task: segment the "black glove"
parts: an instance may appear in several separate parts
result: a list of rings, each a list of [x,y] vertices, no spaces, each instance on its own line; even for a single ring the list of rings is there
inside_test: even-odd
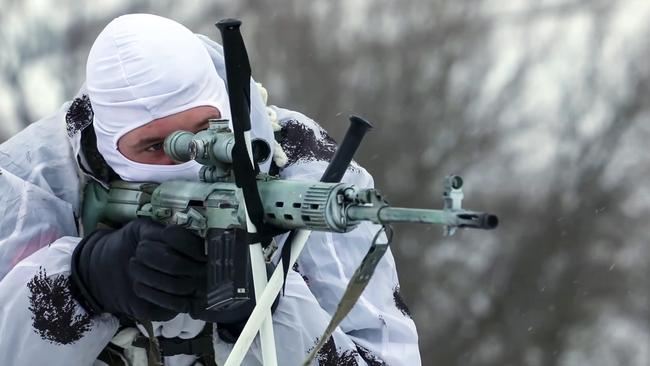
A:
[[[206,295],[208,267],[208,259],[204,247],[204,239],[187,230],[177,226],[168,226],[162,232],[162,243],[141,242],[136,251],[135,259],[131,259],[130,271],[136,280],[134,285],[137,295],[162,307],[172,309],[180,313],[188,313],[193,318],[219,324],[222,329],[232,329],[231,333],[238,335],[248,319],[256,304],[254,296],[234,308],[226,310],[207,310],[207,299]],[[230,245],[235,239],[234,230],[220,230],[212,243],[216,245]],[[249,265],[247,269],[249,281],[248,286],[250,295],[254,295],[253,276]],[[274,266],[267,263],[267,276],[273,273]],[[279,297],[276,298],[271,311],[277,307]]]
[[[90,313],[100,313],[107,312],[122,317],[160,321],[169,320],[177,315],[176,311],[152,302],[138,295],[136,286],[142,279],[135,276],[131,272],[131,260],[135,258],[136,252],[140,244],[149,243],[148,245],[162,242],[162,233],[164,226],[147,219],[137,219],[116,230],[96,230],[80,242],[73,253],[70,278],[74,295]]]
[[[73,292],[79,301],[92,313],[108,312],[117,315],[143,320],[166,321],[181,313],[188,313],[194,318],[216,323],[239,324],[247,320],[255,304],[254,298],[233,310],[219,312],[206,310],[207,257],[204,253],[204,240],[191,232],[178,226],[166,227],[148,219],[136,219],[118,230],[97,230],[80,242],[73,254],[71,274]],[[224,230],[220,240],[234,240],[234,236]]]
[[[181,312],[188,312],[189,299],[200,292],[204,293],[206,274],[206,263],[207,259],[203,253],[203,240],[188,231],[179,227],[167,227],[147,219],[137,219],[116,230],[97,230],[81,241],[73,253],[71,273],[73,291],[82,304],[91,312],[98,313],[105,312],[142,320],[162,321],[171,319]]]
[[[206,296],[208,267],[208,259],[204,247],[204,239],[187,230],[177,226],[170,226],[163,229],[161,242],[144,241],[139,244],[134,258],[130,260],[130,271],[135,280],[134,287],[138,296],[162,307],[174,310],[178,313],[188,313],[193,318],[215,323],[239,323],[247,320],[255,305],[254,298],[231,310],[224,311],[206,310],[207,305]],[[216,245],[229,241],[236,240],[231,230],[223,230],[217,235]],[[249,288],[253,294],[252,275],[250,279]]]

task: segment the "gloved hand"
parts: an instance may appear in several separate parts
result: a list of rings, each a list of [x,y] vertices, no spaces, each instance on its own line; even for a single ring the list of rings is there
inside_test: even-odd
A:
[[[189,231],[177,226],[166,227],[148,219],[137,219],[117,230],[97,230],[80,242],[73,254],[71,276],[74,292],[78,300],[89,310],[96,313],[107,312],[117,315],[143,320],[163,321],[171,319],[179,313],[189,313],[193,318],[213,322],[220,322],[225,318],[229,323],[247,320],[254,305],[254,299],[250,304],[246,304],[233,314],[222,314],[212,311],[205,310],[205,295],[207,276],[207,257],[204,253],[204,240]],[[234,240],[233,235],[221,235],[226,240]]]

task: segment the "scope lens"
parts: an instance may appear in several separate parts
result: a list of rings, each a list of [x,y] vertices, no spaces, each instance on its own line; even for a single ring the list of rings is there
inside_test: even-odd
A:
[[[265,140],[259,139],[254,139],[252,142],[252,149],[254,160],[259,164],[263,163],[270,157],[271,153],[271,149],[269,145]]]

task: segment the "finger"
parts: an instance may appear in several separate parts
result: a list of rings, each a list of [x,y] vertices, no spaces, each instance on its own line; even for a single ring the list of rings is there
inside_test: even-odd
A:
[[[139,282],[135,282],[133,286],[134,291],[138,297],[139,297],[161,307],[180,313],[188,313],[191,308],[191,300],[190,298],[173,295],[156,289]]]
[[[163,243],[157,242],[145,241],[140,243],[136,249],[135,258],[141,263],[158,271],[174,275],[181,275],[195,277],[204,275],[206,266],[204,262],[198,262],[177,254],[169,249]]]
[[[173,276],[153,269],[132,258],[129,264],[129,270],[132,277],[136,282],[140,282],[148,286],[162,291],[168,293],[183,296],[195,295],[199,290],[206,286],[206,282],[201,280],[201,277],[195,278],[184,276]]]
[[[190,231],[179,226],[167,226],[162,233],[163,241],[175,250],[195,260],[204,262],[207,261],[207,256],[205,253],[205,243],[204,239]]]
[[[128,223],[127,225],[129,228],[130,233],[134,236],[136,242],[142,240],[146,239],[153,240],[162,240],[162,230],[164,229],[164,225],[158,222],[152,220],[148,218],[138,218]]]

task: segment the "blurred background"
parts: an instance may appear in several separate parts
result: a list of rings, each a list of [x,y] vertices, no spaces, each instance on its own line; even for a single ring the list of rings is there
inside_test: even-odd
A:
[[[442,208],[442,180],[447,173],[461,174],[466,181],[464,207],[498,213],[502,223],[495,232],[463,231],[449,239],[438,227],[398,226],[392,249],[398,265],[402,294],[418,327],[423,365],[636,365],[650,366],[650,235],[645,230],[650,218],[650,162],[645,161],[650,149],[650,3],[646,0],[412,0],[408,1],[364,0],[179,1],[119,0],[95,2],[28,0],[0,0],[0,141],[4,141],[31,122],[55,112],[62,103],[74,96],[83,81],[86,56],[95,37],[112,18],[126,13],[145,12],[173,18],[194,31],[220,40],[213,23],[224,17],[240,17],[255,77],[269,89],[270,103],[301,111],[320,122],[336,138],[341,139],[350,113],[360,114],[376,124],[355,159],[373,173],[376,183],[395,205]]]

